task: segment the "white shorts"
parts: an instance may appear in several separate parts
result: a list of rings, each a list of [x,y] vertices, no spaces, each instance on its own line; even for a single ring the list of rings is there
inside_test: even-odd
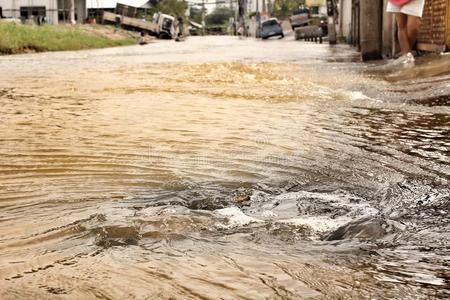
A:
[[[398,6],[394,5],[389,2],[388,1],[387,8],[387,12],[396,13],[401,13],[409,15],[418,17],[422,18],[424,8],[425,0],[413,0],[407,4],[403,6]]]

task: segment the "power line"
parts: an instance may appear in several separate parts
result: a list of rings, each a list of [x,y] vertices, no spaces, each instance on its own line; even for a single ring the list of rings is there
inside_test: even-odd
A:
[[[204,3],[200,2],[198,2],[190,1],[189,4],[194,5],[204,5],[202,4],[209,5],[214,5],[225,4],[229,4],[230,2],[231,1],[227,1],[223,0],[225,1],[219,1],[209,2],[205,1]],[[238,1],[236,0],[232,0],[231,3],[238,3]]]

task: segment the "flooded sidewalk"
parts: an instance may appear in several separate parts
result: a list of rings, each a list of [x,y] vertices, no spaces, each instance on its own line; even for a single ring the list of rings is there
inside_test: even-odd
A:
[[[179,43],[164,41],[149,45],[76,52],[64,52],[0,57],[0,291],[1,299],[45,298],[54,299],[219,299],[431,299],[447,299],[450,295],[450,187],[450,56],[421,57],[413,69],[394,69],[381,62],[360,64],[359,54],[347,47],[301,43],[288,39],[263,42],[225,37],[202,37]]]

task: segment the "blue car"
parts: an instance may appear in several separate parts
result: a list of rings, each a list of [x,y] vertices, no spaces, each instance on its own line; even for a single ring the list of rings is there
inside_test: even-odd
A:
[[[275,18],[270,18],[262,23],[261,26],[261,38],[264,39],[275,36],[279,36],[282,38],[284,37],[283,28],[282,30],[281,23]]]

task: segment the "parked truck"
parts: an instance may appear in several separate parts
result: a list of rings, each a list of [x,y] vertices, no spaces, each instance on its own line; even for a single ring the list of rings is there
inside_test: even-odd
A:
[[[110,12],[104,11],[103,16],[103,22],[112,23],[125,28],[131,28],[135,30],[153,35],[159,38],[172,39],[175,35],[175,31],[174,24],[175,18],[169,15],[158,13],[154,16],[152,21],[149,21],[142,19],[135,18]]]
[[[295,10],[289,20],[290,20],[291,26],[293,31],[296,31],[296,28],[315,26],[319,26],[322,31],[324,36],[328,35],[328,24],[327,17],[324,15],[316,14],[312,14],[308,8],[300,8]],[[305,31],[309,31],[309,29],[305,29]]]
[[[292,15],[289,19],[293,32],[298,27],[308,26],[310,22],[309,14],[309,10],[306,8],[300,8],[293,11]]]

